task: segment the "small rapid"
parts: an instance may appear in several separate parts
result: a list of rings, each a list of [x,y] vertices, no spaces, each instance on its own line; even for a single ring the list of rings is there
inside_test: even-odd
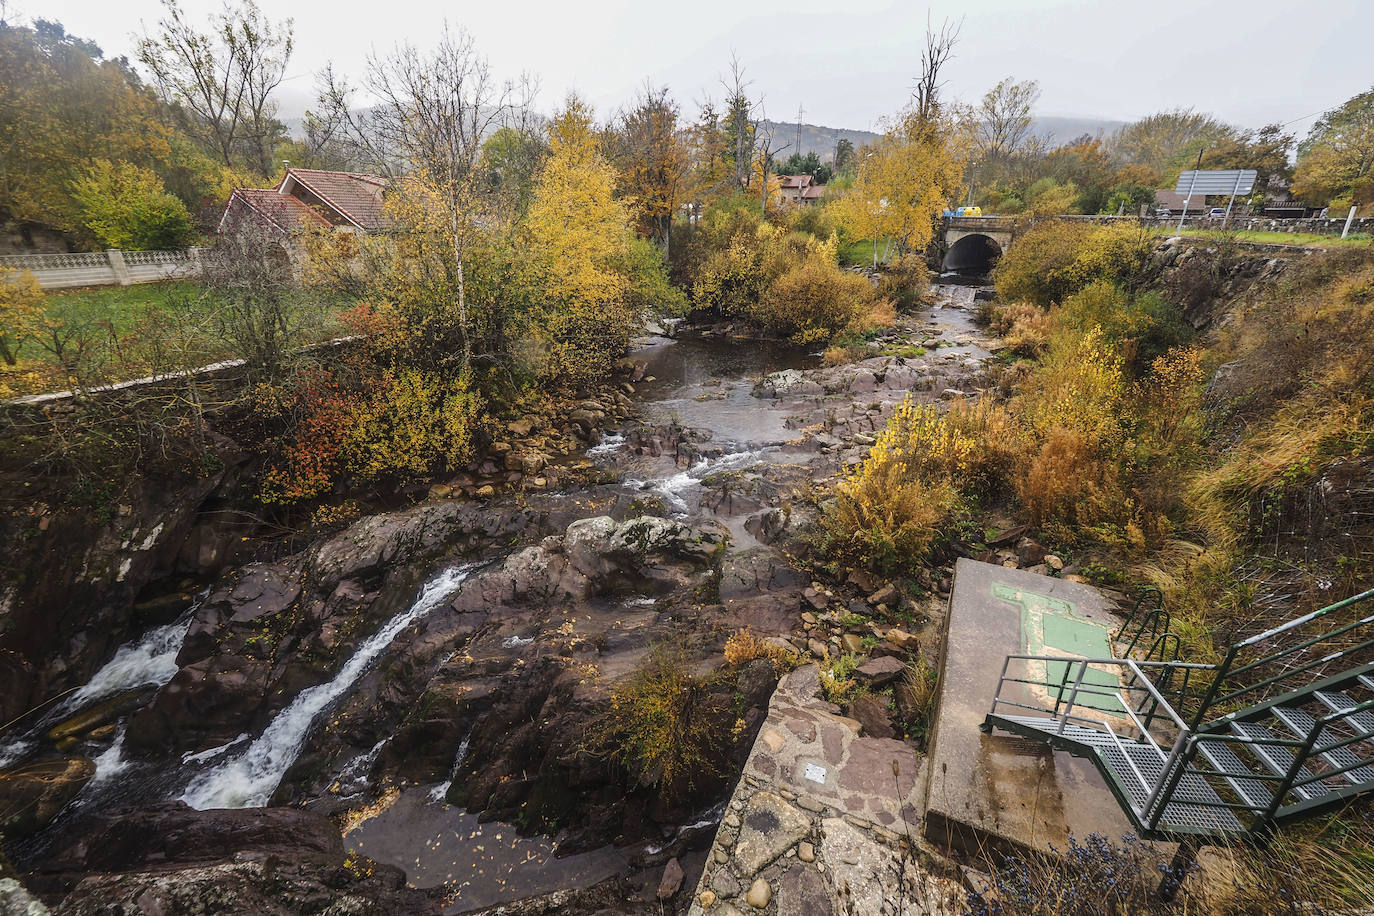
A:
[[[147,686],[161,687],[171,680],[178,670],[176,659],[191,625],[196,609],[205,596],[203,592],[194,604],[174,622],[154,628],[118,648],[109,662],[96,672],[88,682],[57,704],[22,736],[0,747],[0,769],[18,762],[39,746],[38,736],[48,727],[98,701],[125,691]],[[104,759],[102,755],[96,759],[97,768]]]
[[[476,566],[469,564],[445,570],[425,584],[415,602],[361,644],[331,681],[302,691],[243,752],[193,777],[180,798],[195,809],[260,807],[265,805],[287,769],[295,761],[317,715],[346,692],[407,626],[441,606],[459,588]]]
[[[717,457],[702,459],[687,469],[668,477],[646,480],[627,477],[624,481],[625,487],[650,493],[661,499],[666,507],[677,517],[685,517],[691,514],[692,508],[684,495],[693,488],[699,487],[704,479],[717,473],[744,468],[758,463],[769,449],[774,446],[763,448],[728,452]]]

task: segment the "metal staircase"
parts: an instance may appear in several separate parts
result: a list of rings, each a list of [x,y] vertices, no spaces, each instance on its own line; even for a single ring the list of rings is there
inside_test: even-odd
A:
[[[1002,729],[1094,761],[1141,836],[1153,839],[1197,840],[1255,835],[1339,806],[1353,797],[1374,791],[1374,604],[1371,590],[1231,645],[1218,664],[1182,663],[1168,654],[1178,648],[1160,601],[1141,600],[1115,635],[1127,658],[1093,659],[1008,655],[984,730]]]

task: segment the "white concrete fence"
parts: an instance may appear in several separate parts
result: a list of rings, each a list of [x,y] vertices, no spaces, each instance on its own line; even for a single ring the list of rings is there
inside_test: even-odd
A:
[[[181,250],[143,251],[108,250],[101,252],[34,254],[0,256],[0,268],[31,271],[43,289],[53,289],[106,285],[127,285],[189,278],[200,275],[202,248],[190,248]]]

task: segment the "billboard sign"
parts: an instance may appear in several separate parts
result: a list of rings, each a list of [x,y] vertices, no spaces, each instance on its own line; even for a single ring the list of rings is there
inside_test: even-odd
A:
[[[1188,195],[1240,195],[1249,194],[1253,189],[1258,173],[1255,169],[1238,170],[1193,170],[1183,171],[1180,175],[1176,189],[1176,193]]]

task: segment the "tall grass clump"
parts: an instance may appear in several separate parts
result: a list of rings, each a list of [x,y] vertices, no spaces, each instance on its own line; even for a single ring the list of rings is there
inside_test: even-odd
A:
[[[1004,411],[989,402],[956,403],[943,415],[934,406],[920,405],[908,398],[898,409],[864,461],[853,469],[837,487],[836,499],[825,515],[826,544],[833,554],[888,574],[918,568],[946,545],[951,526],[965,512],[967,501],[986,485],[1000,479],[1012,459],[1008,419]]]
[[[680,800],[704,780],[716,775],[730,731],[720,728],[720,698],[712,692],[710,679],[694,675],[686,647],[669,642],[654,645],[640,667],[612,690],[610,712],[604,737],[608,739],[615,755],[643,785],[655,785],[666,801]]]

